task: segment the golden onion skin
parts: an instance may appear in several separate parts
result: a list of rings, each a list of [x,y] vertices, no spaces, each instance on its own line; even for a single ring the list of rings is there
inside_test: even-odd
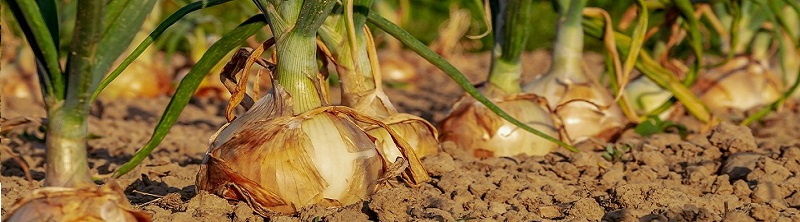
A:
[[[477,157],[512,156],[520,154],[535,155],[546,155],[558,146],[551,142],[517,127],[498,116],[482,104],[467,96],[466,96],[456,103],[449,116],[440,123],[441,141],[451,141]],[[534,99],[513,96],[494,101],[498,106],[512,116],[534,128],[554,137],[558,136],[548,111],[542,108]]]
[[[381,120],[398,134],[401,139],[408,143],[417,157],[421,158],[425,156],[437,154],[439,151],[438,132],[434,126],[422,118],[412,115],[404,113],[396,113]],[[390,134],[384,129],[378,126],[372,125],[363,129],[377,140],[375,142],[387,160],[394,161],[398,157],[402,157],[400,150],[392,139]]]
[[[393,53],[383,53],[380,57],[380,65],[382,78],[383,82],[391,84],[406,84],[410,83],[413,84],[417,80],[418,76],[417,72],[414,66],[405,60],[400,55]]]
[[[47,187],[36,190],[29,196],[18,201],[15,206],[11,211],[10,216],[4,221],[13,222],[19,221],[24,222],[47,221],[81,222],[104,221],[135,222],[142,222],[151,221],[151,216],[145,212],[133,209],[126,198],[119,185],[112,181],[101,187],[94,186],[79,188]]]
[[[770,71],[768,65],[764,62],[759,62],[746,56],[740,56],[732,59],[723,65],[714,69],[710,70],[698,81],[697,85],[702,91],[700,98],[710,109],[716,112],[724,112],[732,108],[741,110],[745,110],[774,102],[782,95],[781,91],[782,87],[780,83]]]
[[[577,143],[594,138],[608,140],[620,133],[626,123],[626,119],[622,112],[606,89],[591,81],[582,73],[571,75],[562,74],[558,75],[551,73],[535,81],[530,85],[525,87],[525,91],[547,98],[548,105],[555,113],[570,143]]]
[[[221,129],[213,142],[197,178],[197,189],[211,192],[228,199],[246,201],[259,213],[266,216],[277,213],[290,214],[303,207],[313,204],[322,204],[328,206],[341,206],[351,204],[366,198],[376,190],[379,179],[384,173],[384,162],[373,141],[351,118],[323,107],[298,115],[287,115],[292,109],[287,105],[286,100],[274,100],[272,95],[259,100],[253,108]],[[282,96],[288,96],[280,87],[276,87]]]

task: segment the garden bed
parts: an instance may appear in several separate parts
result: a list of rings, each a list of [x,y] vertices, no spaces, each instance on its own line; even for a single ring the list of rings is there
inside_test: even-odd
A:
[[[342,208],[329,209],[318,206],[304,208],[296,215],[271,217],[275,221],[311,221],[317,219],[332,221],[406,221],[415,220],[456,221],[473,219],[507,221],[582,219],[621,221],[663,219],[698,221],[797,220],[800,214],[800,161],[800,110],[788,107],[749,127],[742,127],[726,122],[716,126],[704,126],[688,117],[678,119],[691,130],[684,140],[677,134],[658,134],[643,138],[629,128],[613,146],[626,152],[613,162],[603,158],[604,147],[583,146],[584,152],[572,153],[562,149],[543,157],[524,156],[478,159],[470,156],[451,143],[442,143],[442,153],[423,158],[423,163],[434,179],[418,188],[411,188],[405,185],[379,191],[369,200]],[[194,181],[204,154],[208,149],[208,139],[224,122],[224,100],[196,99],[185,110],[165,140],[139,168],[118,180],[130,200],[136,207],[152,213],[155,221],[264,221],[243,202],[229,202],[216,196],[195,191]],[[154,99],[102,101],[93,106],[89,132],[95,137],[89,141],[90,166],[96,175],[107,175],[129,159],[138,148],[145,144],[169,99],[162,97]],[[44,137],[36,122],[45,115],[43,107],[32,100],[2,97],[2,114],[4,118],[29,117],[34,121],[25,127],[16,128],[1,142],[29,165],[33,183],[29,183],[20,164],[4,149],[1,158],[2,212],[5,217],[15,200],[41,186],[44,176]],[[420,116],[434,123],[444,119],[451,104],[463,94],[458,86],[420,58],[408,56],[419,68],[421,78],[415,88],[386,90],[399,110]],[[488,54],[459,56],[448,59],[473,80],[483,79],[488,71]],[[547,69],[548,53],[536,52],[523,55],[525,74],[544,73]],[[589,70],[602,71],[602,57],[595,55],[587,57]]]

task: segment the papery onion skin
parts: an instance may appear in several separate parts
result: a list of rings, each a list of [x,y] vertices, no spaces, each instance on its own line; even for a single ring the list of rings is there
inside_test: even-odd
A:
[[[521,129],[502,119],[483,105],[471,98],[465,97],[456,103],[452,112],[440,125],[441,141],[453,141],[460,147],[477,157],[488,157],[511,156],[522,154],[544,156],[556,148],[556,144]],[[537,103],[528,99],[514,99],[513,97],[500,100],[495,102],[499,107],[522,122],[553,137],[558,137],[549,113]]]
[[[716,112],[724,112],[731,108],[745,110],[776,101],[782,95],[781,91],[782,87],[779,81],[770,72],[769,67],[765,63],[756,61],[745,56],[741,56],[732,59],[722,66],[713,69],[701,77],[697,87],[702,88],[702,94],[700,98],[710,109]]]
[[[197,185],[199,190],[207,190],[229,199],[246,200],[262,215],[268,215],[270,210],[282,213],[294,213],[298,208],[317,203],[336,206],[348,205],[366,198],[375,191],[378,179],[383,173],[383,161],[377,151],[375,145],[365,133],[349,119],[327,112],[323,112],[311,115],[283,116],[255,124],[250,124],[220,146],[212,149],[208,155],[210,159],[202,168],[198,176]]]
[[[151,216],[145,212],[133,209],[128,202],[121,188],[114,182],[110,182],[102,187],[67,188],[59,187],[48,187],[35,190],[30,196],[17,202],[14,209],[12,209],[10,215],[5,221],[12,222],[21,221],[25,222],[40,221],[63,221],[67,222],[100,221],[139,222],[151,221]]]
[[[383,53],[380,57],[380,63],[382,79],[385,82],[391,84],[413,84],[417,80],[418,76],[417,72],[414,66],[408,62],[404,60],[401,56],[391,53]]]
[[[396,113],[382,120],[392,129],[399,134],[398,135],[410,145],[413,151],[420,158],[425,156],[437,154],[439,150],[438,133],[435,127],[425,120],[413,115],[402,113]],[[367,133],[376,138],[375,142],[381,150],[387,160],[393,161],[402,156],[402,154],[396,144],[392,141],[391,136],[385,129],[377,126],[365,127]]]

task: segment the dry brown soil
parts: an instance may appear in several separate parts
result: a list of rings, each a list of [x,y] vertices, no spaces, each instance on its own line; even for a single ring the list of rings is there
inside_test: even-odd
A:
[[[154,221],[311,221],[319,219],[326,221],[536,221],[547,220],[668,221],[800,221],[800,123],[800,111],[786,108],[749,127],[741,127],[727,122],[711,127],[703,127],[689,117],[679,121],[690,127],[690,134],[685,140],[676,134],[659,134],[648,137],[639,136],[631,130],[626,131],[614,145],[619,148],[631,148],[614,163],[603,158],[600,149],[574,153],[561,150],[543,157],[522,156],[479,159],[471,157],[451,143],[442,144],[442,153],[424,158],[423,163],[433,177],[432,181],[417,188],[402,186],[381,190],[369,200],[342,208],[306,207],[296,215],[264,218],[254,214],[252,209],[243,202],[230,202],[213,195],[195,191],[194,180],[210,137],[224,122],[222,101],[197,99],[188,106],[166,139],[138,169],[119,180],[131,202],[138,208],[152,213]],[[90,167],[98,176],[110,173],[131,157],[133,152],[147,142],[155,124],[169,98],[103,101],[93,108],[89,131],[97,138],[89,140]],[[40,127],[34,125],[13,130],[2,139],[2,144],[30,166],[33,183],[28,182],[22,169],[9,152],[3,151],[1,159],[2,207],[4,217],[14,201],[42,185],[44,148]],[[444,75],[416,57],[408,56],[418,66],[422,77],[416,88],[388,89],[388,94],[400,109],[435,122],[443,119],[451,105],[463,92]],[[7,118],[22,116],[38,118],[45,116],[41,106],[32,101],[3,97],[2,115]],[[488,71],[488,55],[462,55],[451,60],[477,83]],[[547,52],[525,54],[525,78],[544,72],[549,64]],[[601,58],[593,56],[588,59],[589,67],[598,67]]]

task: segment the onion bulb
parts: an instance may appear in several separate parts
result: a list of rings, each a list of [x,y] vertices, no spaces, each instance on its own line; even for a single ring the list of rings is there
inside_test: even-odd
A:
[[[737,56],[724,64],[709,71],[703,75],[697,84],[702,90],[700,98],[710,109],[719,112],[723,112],[732,108],[741,110],[745,110],[776,101],[782,95],[781,91],[782,87],[780,83],[770,71],[768,64],[765,62],[756,60],[746,56]]]
[[[420,157],[438,153],[438,133],[435,127],[424,119],[408,114],[399,112],[393,105],[383,89],[384,78],[387,72],[398,72],[395,80],[400,82],[388,81],[392,83],[408,83],[417,77],[406,75],[410,73],[416,75],[414,68],[403,60],[398,54],[388,53],[379,59],[372,35],[366,26],[362,25],[353,49],[345,42],[339,43],[327,42],[328,48],[336,49],[332,56],[342,84],[342,105],[350,107],[359,113],[376,119],[385,124],[396,132],[401,139],[408,143],[415,154]],[[394,161],[399,155],[397,144],[393,140],[384,127],[374,124],[360,123],[361,128],[375,138],[380,150],[387,155],[387,160]],[[344,24],[344,20],[339,21]]]
[[[197,178],[197,189],[209,191],[228,199],[247,201],[259,214],[294,213],[299,208],[313,204],[320,204],[324,206],[341,206],[351,204],[366,198],[377,190],[390,164],[373,141],[356,123],[371,119],[345,107],[319,107],[298,115],[292,115],[291,97],[276,82],[273,91],[257,101],[251,109],[222,128],[213,140]],[[410,147],[403,141],[394,138],[393,142],[400,144],[402,156],[410,164],[404,175],[413,185],[425,181],[428,177],[415,155],[405,149]],[[394,130],[387,130],[396,138]]]
[[[390,53],[383,53],[379,56],[380,60],[381,73],[383,81],[391,85],[412,84],[417,80],[418,76],[417,72],[414,66],[408,62],[403,59],[401,55],[396,54],[394,51]]]
[[[567,136],[572,143],[577,143],[592,138],[609,139],[618,133],[624,126],[625,118],[620,109],[613,101],[608,91],[593,81],[584,81],[579,78],[569,78],[583,76],[582,72],[569,74],[568,78],[562,78],[558,75],[549,75],[532,83],[527,91],[543,97],[547,99],[549,107],[554,110],[555,114],[562,124]]]
[[[111,182],[101,187],[94,186],[81,188],[49,187],[42,188],[35,190],[32,194],[25,198],[18,200],[11,212],[9,217],[4,221],[22,221],[26,222],[35,221],[116,221],[124,222],[151,221],[150,215],[142,211],[136,210],[132,208],[118,184]]]
[[[576,143],[592,138],[609,139],[619,133],[627,120],[607,89],[603,87],[593,78],[585,73],[582,66],[583,58],[583,42],[582,11],[587,1],[583,0],[575,1],[559,1],[570,5],[559,5],[560,17],[557,30],[557,38],[553,52],[553,62],[548,72],[523,88],[525,92],[532,93],[545,98],[550,109],[555,111],[555,115],[563,127],[569,142]]]
[[[646,115],[660,107],[663,104],[673,97],[673,94],[669,91],[662,88],[656,83],[646,76],[639,76],[639,77],[631,81],[626,85],[624,94],[628,97],[628,104],[636,111],[638,115]],[[668,119],[674,109],[674,106],[665,111],[658,116],[662,119]]]
[[[454,141],[458,146],[477,157],[512,156],[522,154],[544,156],[556,148],[556,144],[521,129],[498,116],[479,102],[468,96],[463,96],[455,105],[448,117],[440,123],[442,141]],[[551,136],[556,137],[557,133],[551,120],[550,112],[542,107],[536,97],[528,94],[517,94],[513,96],[509,96],[494,101],[499,107],[515,118],[528,125]]]

